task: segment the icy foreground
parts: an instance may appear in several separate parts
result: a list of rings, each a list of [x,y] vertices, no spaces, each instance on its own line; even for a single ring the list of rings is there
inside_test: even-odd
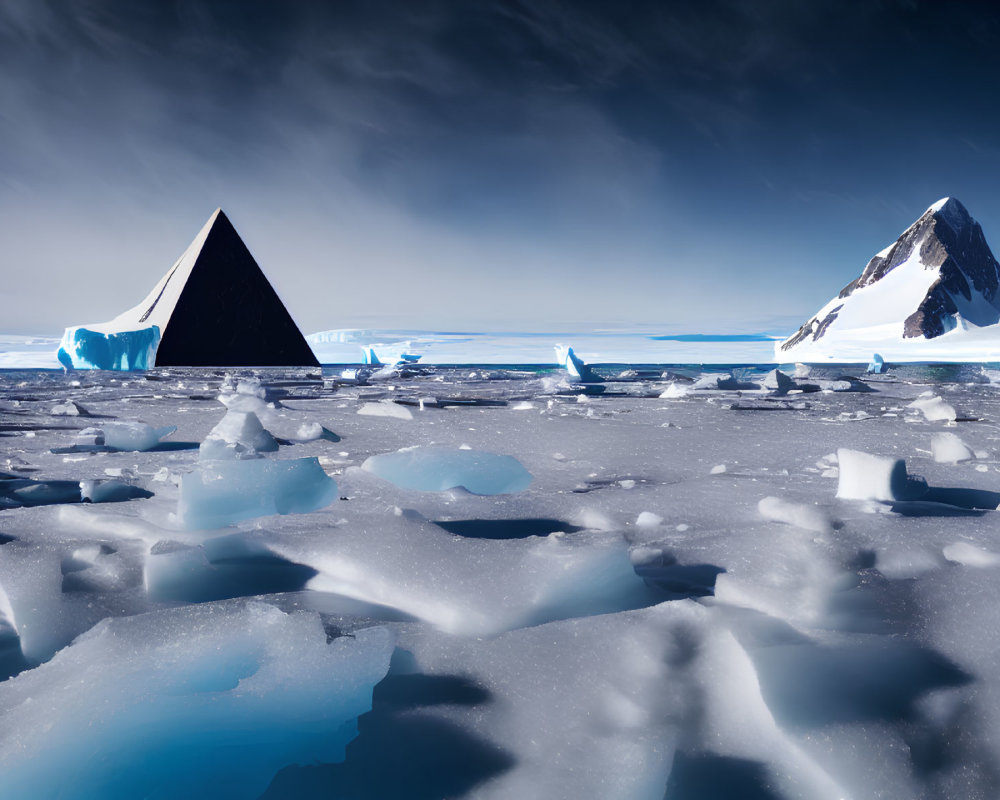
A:
[[[1000,792],[1000,538],[998,534],[1000,393],[989,370],[902,368],[860,378],[819,370],[800,378],[763,369],[731,373],[602,371],[603,383],[572,381],[565,371],[439,369],[377,386],[356,386],[294,370],[226,375],[208,370],[156,370],[140,377],[13,371],[0,375],[0,499],[0,636],[0,794],[5,798],[443,798],[993,798]],[[83,498],[109,486],[135,490],[112,503]],[[367,405],[405,410],[407,415],[356,413]],[[52,413],[71,404],[87,414]]]

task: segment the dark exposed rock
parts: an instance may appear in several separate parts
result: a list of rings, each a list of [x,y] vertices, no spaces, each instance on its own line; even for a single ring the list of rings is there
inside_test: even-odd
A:
[[[163,332],[155,360],[156,366],[317,366],[318,362],[292,318],[224,213],[219,211]],[[145,314],[149,315],[160,299],[159,295]]]

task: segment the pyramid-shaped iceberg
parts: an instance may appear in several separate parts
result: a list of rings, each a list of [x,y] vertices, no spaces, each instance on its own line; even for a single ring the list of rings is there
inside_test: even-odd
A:
[[[297,326],[221,208],[216,210],[183,254],[140,304],[105,323],[67,327],[57,354],[61,363],[68,368],[124,370],[145,369],[154,366],[318,366],[316,359]]]

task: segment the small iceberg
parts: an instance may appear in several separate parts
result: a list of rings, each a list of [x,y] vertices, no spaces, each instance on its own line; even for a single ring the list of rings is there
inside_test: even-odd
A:
[[[883,357],[879,354],[875,353],[867,367],[866,372],[870,374],[884,374],[887,370],[887,366],[884,361]]]
[[[571,380],[590,383],[600,383],[604,380],[593,371],[591,367],[576,355],[571,347],[556,344],[555,349],[558,364],[565,368]]]

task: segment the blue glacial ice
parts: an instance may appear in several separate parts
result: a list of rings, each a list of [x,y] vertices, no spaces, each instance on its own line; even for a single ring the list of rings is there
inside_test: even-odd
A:
[[[601,382],[604,380],[593,371],[591,367],[587,364],[575,354],[572,347],[566,347],[562,345],[556,345],[555,348],[557,359],[560,365],[565,367],[571,380],[586,382]]]
[[[441,491],[462,487],[474,495],[492,495],[522,491],[532,482],[532,475],[513,457],[482,451],[429,447],[418,447],[369,457],[363,464],[362,468],[404,489],[422,491]]]
[[[67,369],[94,369],[128,371],[149,369],[153,366],[160,339],[160,328],[154,325],[143,329],[110,333],[103,333],[82,327],[67,327],[57,352],[58,361]]]
[[[318,614],[300,611],[288,614],[261,602],[209,604],[103,621],[60,652],[51,661],[0,684],[0,765],[4,797],[85,799],[257,797],[266,790],[275,773],[289,764],[344,761],[346,745],[357,735],[357,717],[371,709],[372,687],[386,675],[393,647],[392,634],[384,628],[367,628],[330,641]]]
[[[337,499],[337,483],[323,471],[316,457],[286,460],[269,460],[259,459],[204,462],[181,479],[177,518],[187,530],[218,528],[239,521],[266,515],[312,512],[328,505]]]
[[[882,356],[876,352],[872,357],[866,371],[872,374],[881,374],[887,372],[887,367]]]

